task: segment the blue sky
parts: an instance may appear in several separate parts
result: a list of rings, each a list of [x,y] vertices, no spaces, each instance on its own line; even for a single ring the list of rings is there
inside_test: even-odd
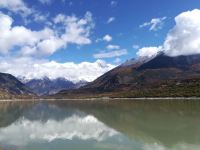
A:
[[[56,15],[56,13],[75,14],[78,16],[83,16],[86,11],[90,11],[93,15],[95,23],[95,27],[91,36],[93,43],[89,45],[78,47],[74,45],[68,47],[66,50],[60,51],[51,57],[51,59],[55,59],[59,61],[73,61],[77,62],[86,61],[94,61],[93,54],[102,51],[106,51],[106,46],[110,44],[114,45],[118,45],[128,50],[128,54],[120,57],[123,61],[134,57],[137,50],[133,48],[133,45],[138,45],[141,47],[153,45],[157,46],[158,45],[162,44],[167,33],[171,29],[174,24],[174,17],[178,14],[184,11],[190,10],[195,8],[200,7],[200,1],[193,0],[188,1],[172,0],[165,1],[159,0],[120,0],[116,1],[116,6],[112,7],[111,5],[111,1],[107,0],[90,0],[84,1],[76,0],[74,1],[66,1],[64,6],[62,3],[58,4],[54,2],[50,7],[42,5],[41,7],[45,9],[45,12],[49,12]],[[164,25],[162,29],[155,32],[149,31],[148,28],[139,29],[139,25],[149,21],[153,18],[158,18],[166,16],[167,18]],[[113,39],[111,42],[101,42],[95,43],[95,39],[101,38],[107,34],[111,35]],[[115,21],[107,25],[107,20],[111,17],[115,17]],[[113,64],[115,57],[110,59],[105,60]],[[70,2],[73,2],[72,6],[68,6]],[[61,60],[61,56],[65,56]]]
[[[6,50],[0,47],[1,57],[3,59],[14,58],[30,58],[37,61],[42,60],[54,61],[60,63],[72,62],[76,64],[79,64],[83,62],[88,62],[92,63],[98,60],[104,61],[108,64],[115,66],[129,59],[136,57],[138,50],[144,47],[148,47],[153,46],[157,47],[163,44],[169,31],[175,26],[174,18],[183,12],[190,11],[200,8],[200,1],[196,0],[113,0],[15,0],[3,0],[0,3],[0,10],[1,14],[8,16],[12,19],[12,23],[11,28],[18,26],[25,28],[26,32],[23,28],[22,34],[17,36],[19,39],[25,34],[30,31],[32,36],[36,32],[42,31],[46,28],[48,28],[48,35],[53,37],[55,42],[55,36],[59,38],[56,42],[62,42],[57,45],[57,47],[47,52],[47,47],[54,47],[46,42],[46,45],[38,46],[42,40],[46,40],[47,37],[37,39],[37,43],[34,40],[30,41],[22,40],[17,43],[14,43],[12,47],[7,48]],[[84,31],[71,41],[69,36],[64,41],[62,37],[69,25],[65,21],[67,17],[74,17],[78,20],[72,23],[76,23],[82,19],[87,22],[83,25],[80,25],[79,29]],[[55,23],[55,19],[59,14],[65,17],[57,23]],[[41,55],[40,53],[41,47],[46,50]],[[78,38],[85,38],[77,42]]]
[[[156,0],[118,0],[114,1],[110,0],[64,0],[47,0],[43,3],[38,0],[24,0],[28,7],[34,8],[43,15],[48,15],[48,20],[50,20],[60,13],[67,15],[75,15],[81,18],[85,15],[88,11],[92,13],[95,27],[91,32],[91,36],[92,43],[85,45],[79,45],[71,44],[66,48],[62,48],[48,58],[54,60],[61,62],[72,61],[78,63],[84,61],[95,61],[94,54],[102,51],[106,51],[106,47],[110,44],[114,45],[118,45],[122,48],[127,50],[128,54],[118,57],[123,61],[134,57],[137,50],[133,48],[133,45],[137,45],[141,47],[154,45],[156,46],[162,44],[167,33],[171,29],[174,24],[174,17],[178,14],[184,11],[191,10],[200,7],[200,1],[194,0],[187,1],[185,0],[170,0],[166,1]],[[157,31],[149,31],[148,27],[140,29],[139,26],[145,22],[149,22],[153,18],[160,18],[162,17],[168,17],[165,21],[162,29]],[[22,25],[33,30],[39,30],[45,27],[45,24],[42,22],[31,22],[25,25],[23,19],[18,15],[14,15],[14,25]],[[114,39],[110,42],[100,41],[102,42],[94,42],[99,38],[101,38],[108,34]],[[115,57],[111,58],[107,58],[105,59],[107,62],[114,63]],[[108,24],[107,22],[110,17],[114,17],[116,19],[114,21]],[[112,1],[114,4],[112,7]]]

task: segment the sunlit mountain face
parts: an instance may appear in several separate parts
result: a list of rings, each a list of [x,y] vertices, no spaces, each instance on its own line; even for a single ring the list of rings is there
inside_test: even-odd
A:
[[[9,149],[21,150],[34,149],[56,149],[60,150],[69,149],[83,149],[92,150],[107,149],[111,150],[120,149],[130,150],[134,148],[138,150],[172,150],[188,149],[191,148],[195,150],[200,149],[199,135],[200,129],[198,125],[200,121],[198,118],[199,114],[198,101],[178,101],[174,102],[170,101],[158,101],[149,102],[143,101],[93,102],[69,101],[70,102],[59,101],[55,102],[43,103],[35,102],[37,103],[23,102],[19,103],[5,102],[0,104],[1,119],[0,124],[0,144],[1,148],[6,150]]]

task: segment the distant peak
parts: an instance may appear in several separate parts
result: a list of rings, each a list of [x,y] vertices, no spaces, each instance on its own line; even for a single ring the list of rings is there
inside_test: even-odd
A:
[[[146,56],[133,58],[129,60],[128,60],[124,63],[120,66],[123,66],[135,65],[139,64],[137,65],[147,63],[149,61],[160,55],[164,55],[165,54],[161,51],[160,50],[157,54],[150,56],[152,57]]]

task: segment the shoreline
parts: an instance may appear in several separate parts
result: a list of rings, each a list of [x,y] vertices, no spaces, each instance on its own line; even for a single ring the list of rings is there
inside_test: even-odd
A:
[[[154,97],[156,98],[152,97],[146,98],[145,97],[137,98],[113,98],[104,97],[100,98],[82,98],[84,99],[79,98],[69,99],[70,98],[62,99],[41,99],[43,98],[37,99],[4,99],[0,100],[0,102],[37,102],[54,101],[129,101],[148,100],[152,101],[157,100],[200,100],[200,97]]]

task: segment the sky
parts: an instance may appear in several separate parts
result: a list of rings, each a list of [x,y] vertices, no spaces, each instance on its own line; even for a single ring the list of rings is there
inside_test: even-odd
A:
[[[196,0],[169,0],[165,1],[161,0],[0,0],[0,72],[10,73],[18,77],[29,79],[36,78],[41,78],[46,76],[53,79],[59,77],[63,77],[72,81],[77,82],[81,80],[91,81],[106,72],[129,59],[144,57],[151,57],[161,51],[163,51],[168,55],[173,56],[200,53],[200,1]]]

